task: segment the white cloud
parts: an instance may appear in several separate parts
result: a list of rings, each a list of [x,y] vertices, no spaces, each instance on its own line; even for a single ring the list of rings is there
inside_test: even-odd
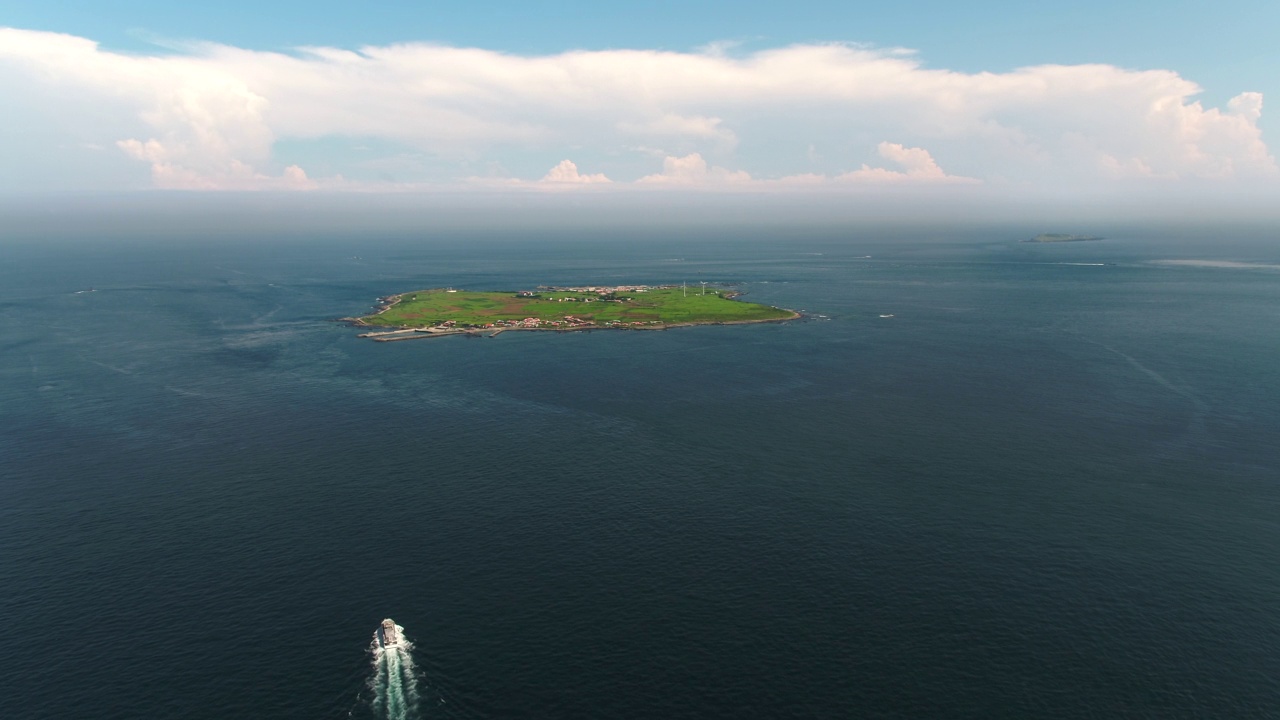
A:
[[[716,140],[722,149],[731,149],[737,144],[738,138],[733,131],[722,126],[723,120],[717,117],[691,116],[682,116],[671,112],[659,117],[640,122],[623,121],[618,123],[618,129],[625,134],[694,138]]]
[[[854,183],[863,185],[917,183],[947,184],[952,183],[977,183],[975,179],[946,174],[927,151],[921,148],[909,148],[897,143],[881,142],[877,148],[880,156],[903,167],[902,171],[870,167],[864,164],[860,170],[831,177],[815,173],[788,175],[773,179],[756,179],[744,171],[734,171],[718,166],[710,166],[700,154],[696,153],[681,157],[665,156],[662,172],[641,177],[635,182],[642,185],[665,187],[680,187],[729,188],[749,190],[784,189],[808,189],[829,188]]]
[[[749,173],[742,171],[731,171],[721,167],[709,166],[700,154],[694,153],[683,157],[667,156],[663,162],[663,169],[661,173],[641,177],[636,183],[654,185],[697,186],[720,185],[744,185],[750,183],[752,179]]]
[[[576,163],[566,158],[553,167],[538,181],[529,181],[510,176],[501,168],[495,168],[496,172],[488,176],[468,176],[464,182],[474,187],[484,187],[501,189],[558,190],[610,185],[614,182],[603,173],[581,174]]]
[[[1255,180],[1280,174],[1258,126],[1263,96],[1250,91],[1236,96],[1221,110],[1193,100],[1200,87],[1169,70],[1134,71],[1106,65],[1039,65],[1002,73],[971,73],[924,68],[913,53],[837,44],[797,45],[735,56],[720,52],[683,53],[652,50],[578,51],[527,57],[478,49],[415,44],[345,49],[307,48],[288,55],[204,43],[155,55],[121,54],[69,35],[0,28],[0,91],[60,115],[79,142],[120,148],[124,155],[150,166],[155,184],[168,187],[249,188],[311,185],[302,169],[285,170],[274,154],[279,140],[377,139],[389,147],[411,149],[460,170],[526,152],[611,154],[628,147],[666,148],[663,172],[642,177],[645,185],[715,186],[755,184],[746,172],[706,166],[705,155],[764,177],[777,177],[817,163],[852,166],[867,145],[889,136],[879,153],[890,167],[864,167],[843,176],[844,181],[947,184],[973,178],[1086,189],[1103,180],[1134,182],[1134,178]],[[37,95],[19,92],[6,79],[52,90]],[[643,175],[647,156],[630,153],[634,177]],[[931,152],[947,159],[947,174],[934,162]],[[789,161],[779,148],[795,148]]]
[[[770,181],[782,187],[815,187],[824,185],[830,182],[830,179],[825,175],[810,173],[785,176],[775,181]]]
[[[877,147],[879,155],[884,159],[895,163],[901,167],[901,171],[869,166],[865,164],[858,170],[839,175],[834,179],[838,182],[885,183],[919,182],[926,183],[972,183],[977,181],[971,178],[947,175],[933,158],[929,152],[922,148],[916,147],[909,148],[897,143],[881,142]]]
[[[287,166],[280,177],[272,177],[255,171],[253,167],[232,157],[218,158],[218,166],[212,170],[207,167],[196,169],[190,164],[191,152],[183,142],[172,142],[167,145],[153,138],[145,142],[134,139],[117,141],[117,146],[130,157],[150,164],[154,183],[158,188],[196,190],[261,190],[265,189],[290,190],[314,189],[319,185],[307,177],[303,169],[296,165]]]
[[[1263,101],[1262,93],[1255,92],[1245,92],[1229,100],[1228,107],[1231,112],[1250,123],[1255,122],[1261,117]]]
[[[586,175],[580,174],[576,164],[566,158],[555,166],[542,178],[541,182],[546,183],[577,184],[585,184],[608,183],[613,182],[602,173]]]

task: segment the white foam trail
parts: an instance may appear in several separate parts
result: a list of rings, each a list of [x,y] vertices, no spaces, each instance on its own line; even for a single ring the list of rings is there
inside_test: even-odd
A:
[[[417,686],[417,675],[412,656],[413,645],[404,637],[404,629],[397,625],[396,629],[401,641],[397,645],[387,648],[381,646],[376,631],[371,646],[373,675],[370,681],[370,688],[373,693],[373,709],[377,717],[387,720],[412,720],[418,717],[419,696]]]

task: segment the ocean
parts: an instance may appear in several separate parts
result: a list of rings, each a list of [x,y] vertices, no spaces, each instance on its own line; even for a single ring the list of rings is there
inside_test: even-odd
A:
[[[1280,268],[1280,245],[1131,227],[1098,242],[1031,245],[1007,229],[889,234],[853,229],[793,233],[784,228],[737,233],[700,230],[362,237],[13,241],[0,246],[0,710],[4,718],[1177,718],[1280,717]],[[372,342],[334,319],[367,311],[381,295],[421,288],[521,289],[543,284],[733,282],[750,301],[803,310],[805,320],[780,324]],[[390,616],[413,645],[379,654],[370,647],[375,628]]]

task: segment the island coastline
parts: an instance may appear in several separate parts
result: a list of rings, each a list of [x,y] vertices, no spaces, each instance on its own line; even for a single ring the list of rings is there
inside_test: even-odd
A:
[[[574,332],[598,330],[661,330],[709,325],[732,325],[787,322],[803,318],[803,314],[793,310],[740,301],[741,291],[705,286],[693,288],[677,285],[650,286],[627,285],[623,286],[553,287],[541,286],[535,291],[495,291],[471,292],[442,288],[404,292],[379,298],[371,313],[360,317],[345,317],[338,321],[370,330],[357,336],[383,342],[458,336],[491,338],[508,331]],[[378,320],[412,299],[422,305],[424,299],[439,299],[443,294],[463,305],[492,303],[496,300],[507,302],[507,316],[515,305],[522,310],[536,309],[532,316],[516,319],[495,313],[494,321],[480,324],[472,322],[460,323],[446,311],[437,310],[433,322],[408,324],[397,320],[382,322]],[[663,297],[669,305],[692,304],[709,305],[717,309],[708,312],[703,319],[671,321],[661,320],[664,302],[642,302]],[[597,320],[594,313],[580,311],[575,314],[549,310],[550,303],[590,303],[594,301],[614,311],[615,319]],[[634,310],[645,314],[638,317],[650,318],[655,312],[660,319],[628,320],[624,313]],[[475,320],[474,310],[452,307],[458,317]],[[744,311],[764,315],[759,317],[734,317]],[[723,302],[729,301],[746,307],[730,307]]]
[[[1043,233],[1032,238],[1019,241],[1023,243],[1045,244],[1060,243],[1085,242],[1100,241],[1105,238],[1098,236],[1069,234],[1059,233]]]

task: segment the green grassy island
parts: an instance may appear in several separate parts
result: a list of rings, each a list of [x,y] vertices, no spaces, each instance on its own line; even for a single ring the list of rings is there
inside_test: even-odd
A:
[[[343,319],[359,326],[377,329],[360,335],[384,342],[456,334],[494,335],[509,330],[662,329],[689,325],[776,322],[799,318],[799,312],[735,300],[738,293],[724,288],[706,287],[623,285],[619,286],[543,287],[530,291],[473,291],[437,289],[415,291],[387,297],[372,315]]]
[[[1039,243],[1085,242],[1092,241],[1098,241],[1103,239],[1102,237],[1086,235],[1080,235],[1057,233],[1043,233],[1033,238],[1020,242]]]

